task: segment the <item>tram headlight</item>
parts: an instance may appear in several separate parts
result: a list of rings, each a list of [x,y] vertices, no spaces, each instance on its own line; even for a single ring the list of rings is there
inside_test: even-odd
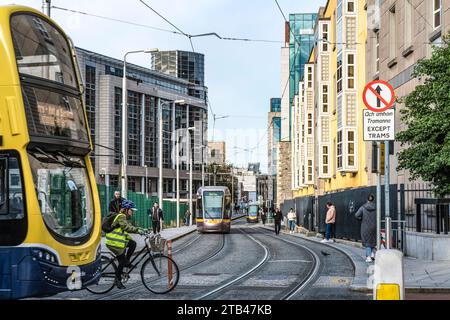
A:
[[[54,264],[58,261],[57,260],[56,256],[52,253],[44,249],[32,249],[32,255],[39,260]]]

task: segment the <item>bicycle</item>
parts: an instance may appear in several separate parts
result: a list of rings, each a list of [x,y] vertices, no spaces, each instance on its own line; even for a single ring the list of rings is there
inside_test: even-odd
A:
[[[131,260],[129,269],[121,274],[122,283],[126,283],[130,278],[131,272],[148,256],[142,265],[140,272],[141,280],[146,288],[151,292],[157,294],[164,294],[173,290],[179,282],[179,270],[178,266],[173,259],[163,254],[166,240],[159,235],[154,235],[151,233],[147,232],[142,235],[145,237],[145,245]],[[114,257],[112,258],[106,255],[101,256],[102,267],[101,271],[102,273],[98,282],[86,288],[89,292],[96,294],[104,294],[109,292],[116,286],[117,280],[117,257],[110,253],[108,254]],[[153,253],[158,250],[160,253]]]

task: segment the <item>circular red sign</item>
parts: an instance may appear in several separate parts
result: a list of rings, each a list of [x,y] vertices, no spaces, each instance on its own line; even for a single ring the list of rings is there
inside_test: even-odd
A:
[[[366,86],[363,91],[363,101],[367,108],[372,111],[377,112],[382,112],[388,109],[392,106],[395,101],[395,96],[394,89],[391,84],[390,85],[387,81],[379,80],[375,80],[366,85]],[[382,85],[386,86],[389,90],[391,94],[391,99],[390,101],[386,101],[382,96],[373,89],[372,85]],[[370,93],[374,94],[380,101],[381,102],[379,103],[384,105],[385,106],[381,108],[377,108],[374,106],[370,105],[368,101],[367,102],[367,97]]]

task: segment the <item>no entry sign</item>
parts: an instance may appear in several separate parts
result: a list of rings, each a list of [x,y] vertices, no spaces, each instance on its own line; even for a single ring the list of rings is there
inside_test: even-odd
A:
[[[395,96],[393,87],[387,82],[382,80],[377,80],[371,82],[367,84],[363,92],[363,101],[367,108],[374,112],[382,112],[390,108],[393,104],[395,100]]]

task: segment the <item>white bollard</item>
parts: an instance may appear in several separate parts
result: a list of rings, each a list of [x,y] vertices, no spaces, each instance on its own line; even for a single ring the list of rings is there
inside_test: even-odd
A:
[[[376,251],[373,282],[373,300],[404,300],[404,282],[403,259],[403,254],[401,251],[393,249],[385,249]]]

